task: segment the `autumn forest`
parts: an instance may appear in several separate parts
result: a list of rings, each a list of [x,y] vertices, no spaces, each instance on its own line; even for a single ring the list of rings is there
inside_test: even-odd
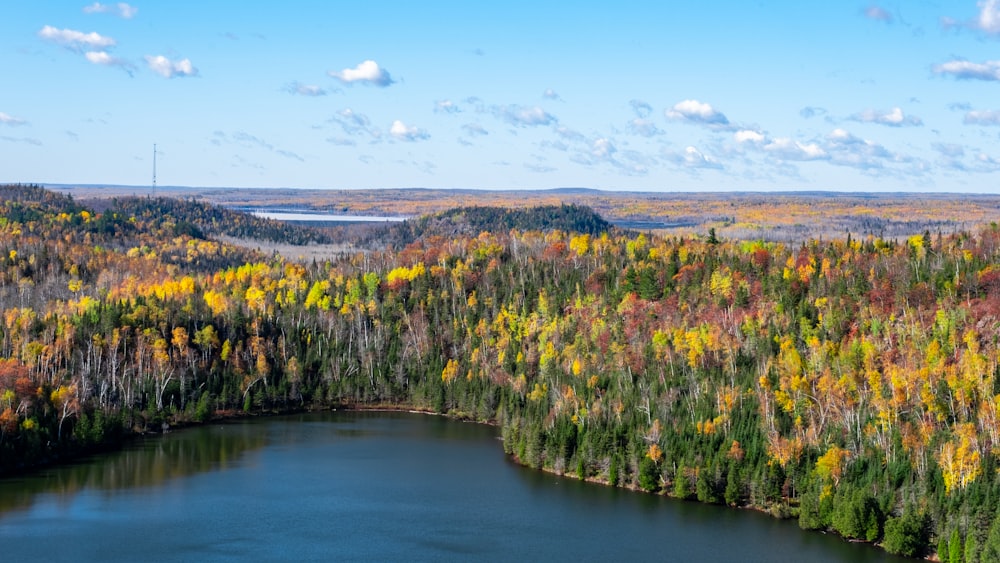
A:
[[[1000,559],[1000,226],[981,217],[965,228],[787,240],[739,237],[726,221],[701,232],[679,233],[614,227],[587,206],[548,203],[516,212],[467,206],[361,234],[338,254],[304,260],[233,243],[236,238],[299,245],[343,243],[344,231],[283,224],[191,199],[125,195],[93,203],[35,186],[0,186],[0,471],[11,473],[117,446],[132,435],[229,417],[330,408],[406,408],[496,424],[507,453],[529,467],[685,499],[759,509],[844,538],[877,543],[892,553],[967,563]]]

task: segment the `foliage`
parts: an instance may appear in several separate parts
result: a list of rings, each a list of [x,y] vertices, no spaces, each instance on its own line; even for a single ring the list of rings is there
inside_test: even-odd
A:
[[[1000,553],[998,528],[1000,425],[1000,228],[893,241],[874,237],[787,245],[769,242],[511,227],[467,233],[435,231],[401,246],[304,264],[206,239],[222,228],[203,218],[215,215],[173,202],[141,201],[95,210],[36,187],[10,186],[0,206],[0,470],[5,471],[115,443],[129,433],[159,429],[164,422],[206,421],[218,416],[359,404],[397,404],[498,424],[506,451],[526,465],[675,496],[796,513],[803,528],[833,530],[848,538],[879,542],[898,554],[920,554],[934,541],[950,556],[953,530],[963,559]]]
[[[901,516],[888,519],[885,524],[885,535],[883,545],[888,552],[909,557],[920,557],[925,554],[929,546],[929,534],[930,522],[926,515],[920,514],[910,508],[903,512]]]
[[[494,233],[504,233],[512,230],[525,231],[559,231],[596,236],[612,230],[612,225],[587,206],[564,205],[544,205],[522,209],[517,208],[477,206],[455,208],[407,221],[391,228],[388,238],[397,244],[405,245],[419,239],[435,236],[453,237],[457,235],[476,236],[483,232]]]

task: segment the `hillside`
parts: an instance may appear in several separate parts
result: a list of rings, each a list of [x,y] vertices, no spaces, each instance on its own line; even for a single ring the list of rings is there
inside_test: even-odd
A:
[[[498,424],[506,451],[523,464],[561,474],[698,501],[758,508],[852,540],[876,542],[894,553],[918,556],[958,549],[983,562],[1000,555],[1000,434],[1000,227],[994,224],[951,235],[924,233],[897,242],[872,236],[795,244],[627,233],[523,230],[514,221],[558,216],[550,209],[537,216],[465,209],[428,219],[428,231],[397,251],[375,251],[308,263],[251,253],[169,226],[177,221],[78,206],[73,200],[15,186],[0,223],[0,468],[7,471],[109,445],[122,436],[215,417],[347,405],[396,405]],[[579,208],[566,217],[592,217]]]
[[[484,232],[492,233],[505,232],[513,230],[550,232],[555,231],[596,236],[611,231],[614,227],[591,209],[584,206],[570,205],[543,205],[541,206],[515,209],[479,206],[454,208],[409,220],[389,228],[388,240],[404,245],[419,239],[434,236],[446,237],[463,236],[475,236]]]
[[[231,237],[262,240],[297,245],[330,243],[329,237],[320,231],[271,219],[267,219],[203,202],[160,197],[155,198],[141,197],[123,197],[112,200],[106,211],[120,216],[137,218],[151,223],[150,228],[161,230],[167,235],[190,235],[196,238],[222,235]]]
[[[192,198],[231,208],[287,207],[315,212],[404,217],[419,217],[462,207],[491,207],[513,209],[567,205],[587,206],[613,225],[669,236],[688,236],[707,233],[713,227],[721,237],[793,243],[851,237],[859,240],[869,236],[896,241],[924,233],[951,235],[1000,220],[1000,196],[993,194],[917,193],[872,193],[823,191],[801,192],[685,192],[661,191],[639,192],[565,189],[551,190],[508,190],[374,189],[369,190],[176,188],[167,193],[176,198]],[[136,190],[95,187],[62,187],[79,199],[119,197]]]

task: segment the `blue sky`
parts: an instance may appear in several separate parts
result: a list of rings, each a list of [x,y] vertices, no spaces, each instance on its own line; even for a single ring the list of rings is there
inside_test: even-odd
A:
[[[387,187],[516,188],[582,187],[662,191],[793,190],[995,192],[1000,178],[1000,0],[894,1],[539,2],[389,1],[342,2],[287,0],[280,2],[161,2],[96,3],[54,1],[5,3],[0,26],[0,181],[54,183],[149,185],[153,143],[158,143],[158,184],[189,186],[375,188]]]

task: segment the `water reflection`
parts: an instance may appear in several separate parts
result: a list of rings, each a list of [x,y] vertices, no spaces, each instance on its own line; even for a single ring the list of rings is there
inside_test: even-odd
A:
[[[436,417],[391,413],[348,413],[298,415],[186,430],[132,444],[127,450],[27,478],[0,482],[0,556],[3,560],[186,561],[303,560],[407,560],[460,561],[477,560],[782,561],[881,563],[900,560],[868,547],[849,544],[831,536],[801,532],[793,521],[776,521],[764,515],[635,493],[530,470],[506,461],[495,429]]]
[[[198,473],[226,469],[244,458],[247,452],[264,448],[269,438],[256,425],[245,423],[187,429],[160,436],[140,437],[137,442],[120,451],[86,458],[76,463],[47,469],[37,474],[4,480],[0,480],[0,514],[15,510],[30,508],[37,496],[49,494],[67,498],[87,489],[109,493],[119,490],[161,486],[168,481]]]

